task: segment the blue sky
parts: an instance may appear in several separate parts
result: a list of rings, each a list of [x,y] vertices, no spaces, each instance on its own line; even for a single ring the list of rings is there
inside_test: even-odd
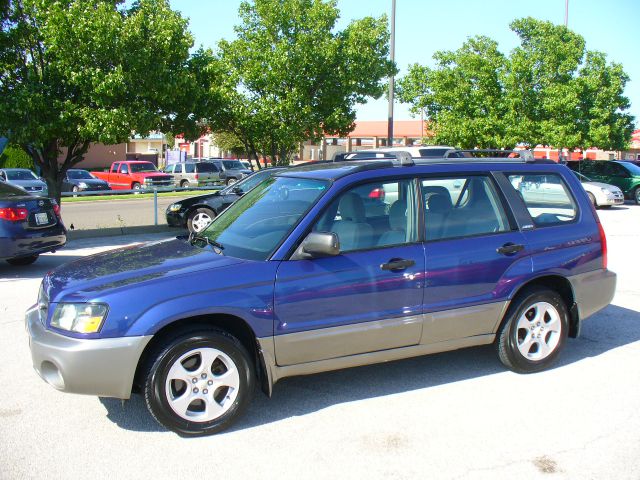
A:
[[[560,24],[564,22],[565,0],[447,0],[439,2],[431,0],[396,0],[396,61],[402,77],[410,63],[432,64],[432,54],[439,50],[456,50],[469,36],[486,35],[498,41],[501,51],[506,54],[517,45],[517,36],[507,27],[513,19],[530,16]],[[636,124],[640,126],[640,0],[569,0],[569,27],[585,38],[588,49],[605,52],[609,60],[621,63],[632,80],[627,84],[626,95],[631,99],[631,112],[636,118]],[[196,45],[215,48],[220,39],[234,38],[233,26],[239,22],[237,11],[241,0],[171,0],[172,6],[190,19],[190,28],[196,39]],[[370,15],[375,16],[390,12],[392,0],[338,0],[341,17],[338,28],[344,27],[350,20]],[[359,120],[384,120],[387,116],[387,100],[383,99],[358,107]],[[395,119],[411,119],[406,106],[395,103]]]

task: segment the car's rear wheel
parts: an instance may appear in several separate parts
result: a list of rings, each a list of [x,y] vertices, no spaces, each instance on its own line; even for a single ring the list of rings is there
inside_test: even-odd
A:
[[[180,185],[183,188],[188,188],[190,186],[190,182],[187,180],[183,180]]]
[[[526,289],[515,298],[508,310],[503,323],[498,333],[496,344],[499,357],[503,364],[512,370],[521,373],[528,373],[540,371],[550,366],[557,358],[565,344],[568,334],[568,317],[567,308],[563,300],[557,292],[544,288],[536,287]]]
[[[148,410],[159,423],[169,429],[186,436],[195,436],[212,434],[227,428],[239,418],[249,403],[255,384],[254,368],[247,351],[237,339],[224,331],[216,330],[205,330],[184,333],[156,350],[144,374],[144,398]]]
[[[40,256],[38,254],[27,256],[17,258],[7,259],[6,262],[14,266],[26,266],[32,264],[39,258],[39,257]]]
[[[598,208],[598,205],[595,197],[592,193],[588,192],[587,193],[587,197],[588,195],[590,202],[595,206],[593,207]]]
[[[202,231],[212,222],[216,215],[213,211],[207,208],[198,208],[193,212],[189,215],[187,223],[188,230],[191,232],[198,233]]]
[[[636,204],[640,204],[640,187],[636,187],[633,193],[633,197],[635,201]]]

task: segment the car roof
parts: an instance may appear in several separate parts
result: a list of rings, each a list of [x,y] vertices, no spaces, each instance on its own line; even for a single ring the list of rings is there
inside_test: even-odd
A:
[[[505,158],[424,158],[415,160],[411,164],[403,165],[396,161],[390,161],[386,159],[319,163],[290,168],[276,175],[282,177],[292,176],[296,177],[329,180],[333,180],[361,172],[386,169],[395,169],[394,173],[410,173],[412,169],[417,169],[417,173],[421,174],[430,172],[445,173],[450,170],[458,172],[464,169],[489,170],[522,171],[533,165],[540,166],[546,165],[550,167],[563,167],[554,161],[542,161],[535,159],[530,160]],[[388,175],[389,171],[384,171],[382,175]]]
[[[32,170],[27,168],[2,168],[1,170],[9,172],[14,171],[27,171],[32,172]]]

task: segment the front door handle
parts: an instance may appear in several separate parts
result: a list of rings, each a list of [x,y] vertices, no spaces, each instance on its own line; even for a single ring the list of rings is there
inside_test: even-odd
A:
[[[407,259],[393,258],[387,263],[381,264],[380,267],[382,270],[397,271],[401,271],[403,270],[416,264],[414,260]]]
[[[498,248],[497,249],[497,253],[505,255],[513,255],[523,250],[524,249],[524,245],[520,244],[516,244],[509,242]]]

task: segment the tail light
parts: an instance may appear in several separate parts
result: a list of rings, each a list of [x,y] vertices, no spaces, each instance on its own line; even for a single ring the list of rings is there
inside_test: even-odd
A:
[[[56,204],[58,203],[54,201],[52,201],[52,204],[53,210],[58,219],[61,219],[61,212],[60,205]]]
[[[602,253],[602,261],[603,269],[607,269],[608,264],[607,247],[607,242],[605,233],[601,223],[598,222],[599,233],[600,237]]]
[[[199,176],[196,172],[195,176],[195,180],[198,180],[199,178]]]
[[[372,199],[375,199],[384,200],[385,196],[385,192],[383,188],[375,188],[369,193],[368,197]]]
[[[25,208],[16,208],[10,207],[8,208],[0,208],[0,219],[2,219],[14,222],[22,221],[27,219],[28,215],[28,210]]]

